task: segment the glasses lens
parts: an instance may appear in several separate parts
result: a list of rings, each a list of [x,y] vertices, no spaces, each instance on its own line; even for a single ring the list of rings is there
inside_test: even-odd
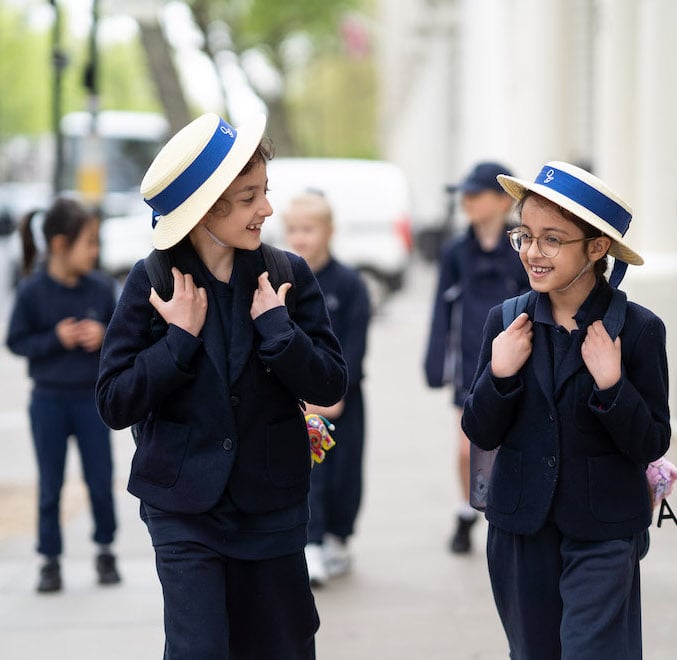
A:
[[[515,251],[521,251],[522,247],[522,239],[523,233],[518,230],[512,230],[509,234],[510,243]]]
[[[547,234],[538,237],[537,243],[539,250],[544,257],[551,258],[556,256],[559,252],[561,243],[557,237]]]

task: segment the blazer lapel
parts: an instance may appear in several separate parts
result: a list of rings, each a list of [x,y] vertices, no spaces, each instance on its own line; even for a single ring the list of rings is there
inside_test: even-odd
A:
[[[205,351],[213,364],[224,385],[228,385],[228,369],[226,348],[224,338],[224,330],[219,311],[214,304],[208,306],[205,322],[201,334]],[[175,254],[175,264],[182,273],[190,273],[193,277],[196,286],[210,288],[204,273],[205,266],[201,262],[189,242],[182,242],[177,248]]]
[[[552,358],[550,352],[546,326],[540,323],[534,323],[533,328],[534,332],[533,341],[533,346],[540,348],[533,350],[530,362],[535,373],[535,377],[548,403],[554,406],[553,387],[553,375]]]
[[[234,288],[229,359],[230,366],[229,383],[234,383],[240,376],[252,351],[254,338],[253,325],[250,313],[253,294],[258,285],[256,280],[264,267],[261,261],[260,250],[252,251],[236,250],[232,281]]]
[[[603,288],[599,291],[592,301],[588,314],[584,321],[580,323],[579,329],[574,337],[555,377],[555,398],[559,397],[562,389],[568,379],[581,369],[585,367],[581,352],[581,346],[587,332],[587,328],[596,320],[601,320],[608,306],[611,294],[610,289]]]

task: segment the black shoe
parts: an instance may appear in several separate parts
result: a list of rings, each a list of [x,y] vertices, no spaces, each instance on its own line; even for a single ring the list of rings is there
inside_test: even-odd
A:
[[[47,593],[61,591],[62,585],[60,567],[58,559],[50,559],[40,568],[39,580],[37,588],[37,591],[41,593]]]
[[[451,552],[457,554],[468,554],[471,550],[471,542],[470,531],[477,519],[466,519],[459,517],[456,531],[450,541],[449,547]]]
[[[114,555],[106,553],[101,553],[96,558],[96,568],[98,575],[98,584],[107,585],[120,583],[121,579],[116,567],[116,559]]]

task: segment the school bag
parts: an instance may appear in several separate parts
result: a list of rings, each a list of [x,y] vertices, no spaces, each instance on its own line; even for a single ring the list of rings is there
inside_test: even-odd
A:
[[[500,448],[488,451],[483,450],[471,443],[470,448],[470,505],[477,510],[485,511],[492,472],[496,455]],[[627,297],[625,293],[617,289],[613,289],[611,300],[603,318],[603,325],[613,341],[620,333],[624,325],[627,305]],[[504,330],[526,309],[531,297],[537,294],[531,290],[518,296],[507,299],[502,303],[502,317]]]
[[[293,285],[286,295],[285,303],[291,316],[295,310],[296,297],[294,276],[288,256],[285,251],[262,242],[261,249],[266,269],[269,274],[269,281],[276,291],[282,283],[288,282]],[[144,258],[144,264],[152,286],[161,298],[166,301],[170,299],[173,293],[173,277],[170,270],[174,264],[171,250],[158,250],[154,249]]]

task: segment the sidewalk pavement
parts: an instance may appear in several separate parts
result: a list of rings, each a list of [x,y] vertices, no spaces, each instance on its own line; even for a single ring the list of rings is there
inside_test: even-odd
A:
[[[505,640],[493,606],[483,550],[487,524],[482,520],[475,528],[475,551],[464,558],[448,554],[447,545],[457,488],[453,465],[452,411],[447,392],[427,390],[423,382],[420,366],[432,288],[432,273],[421,264],[413,270],[406,292],[390,302],[371,329],[366,384],[369,426],[365,500],[354,545],[354,570],[315,593],[322,624],[316,641],[319,660],[500,660],[508,656]],[[71,509],[65,529],[65,553],[62,560],[64,591],[58,594],[38,595],[35,591],[38,565],[31,528],[0,538],[0,657],[4,660],[118,660],[145,660],[163,656],[162,600],[148,535],[137,514],[137,502],[124,488],[133,444],[127,432],[114,433],[119,533],[115,546],[123,581],[120,585],[101,587],[96,584],[90,519],[81,486],[75,451],[71,451],[68,468]],[[660,529],[652,528],[652,548],[642,563],[645,655],[646,660],[667,660],[676,656],[672,636],[676,628],[677,572],[673,563],[677,544],[677,525],[668,519]],[[25,403],[28,390],[23,363],[0,350],[0,427],[5,455],[0,465],[0,487],[26,488],[34,483],[34,468],[25,416]]]

